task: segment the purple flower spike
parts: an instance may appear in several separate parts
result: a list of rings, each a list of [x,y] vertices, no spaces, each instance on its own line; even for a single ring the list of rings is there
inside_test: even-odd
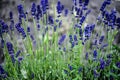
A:
[[[105,67],[105,62],[101,57],[100,62],[100,69],[104,69]]]
[[[117,62],[116,65],[119,69],[120,67],[120,62]]]
[[[69,65],[68,63],[68,67],[72,72],[73,68],[70,64]]]
[[[10,20],[14,19],[13,18],[13,14],[11,10],[9,13]]]
[[[58,14],[59,14],[63,11],[64,7],[59,0],[57,3],[57,6],[56,6]]]
[[[98,54],[96,49],[95,51],[94,49],[93,56],[95,58],[96,58]]]
[[[65,39],[66,37],[65,33],[64,35],[61,36],[58,42],[59,45],[61,45]]]
[[[19,49],[16,54],[16,58],[17,57],[20,55],[21,51]]]
[[[32,16],[35,16],[36,14],[36,5],[37,4],[33,3],[32,4],[31,12]]]

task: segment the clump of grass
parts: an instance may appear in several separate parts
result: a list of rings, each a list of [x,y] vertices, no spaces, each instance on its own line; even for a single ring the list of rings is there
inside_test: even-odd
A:
[[[111,3],[111,0],[105,0],[102,5],[100,9],[100,15],[95,24],[87,24],[86,21],[87,16],[92,11],[86,6],[88,6],[89,0],[85,0],[85,2],[81,2],[81,0],[77,4],[76,0],[73,1],[73,6],[72,11],[65,9],[64,10],[64,5],[62,5],[60,1],[55,5],[51,5],[55,7],[53,8],[54,12],[54,16],[49,15],[49,7],[48,0],[41,0],[41,4],[36,4],[34,3],[32,4],[31,13],[25,12],[23,5],[19,5],[17,6],[19,15],[18,19],[19,19],[17,23],[14,21],[13,14],[14,13],[10,12],[10,20],[11,24],[8,26],[5,22],[1,20],[0,23],[0,32],[2,49],[4,50],[5,56],[5,60],[4,65],[0,65],[0,79],[14,79],[16,80],[23,79],[44,80],[42,79],[49,80],[63,80],[61,79],[68,80],[74,79],[76,80],[89,79],[93,80],[94,79],[119,79],[120,75],[119,70],[120,72],[120,66],[119,49],[117,46],[113,46],[112,43],[114,36],[118,30],[117,29],[116,25],[120,24],[117,20],[117,22],[115,21],[119,18],[116,17],[116,12],[113,8],[110,13],[104,8]],[[66,31],[60,32],[60,31],[62,27],[66,27],[65,25],[64,18],[70,15],[71,16],[71,20],[72,20],[69,26],[69,31],[64,30]],[[107,33],[107,35],[102,35],[101,32],[96,32],[95,34],[95,28],[97,28],[97,26],[101,26],[101,30],[99,31],[103,30],[104,29]],[[29,22],[28,16],[29,16],[32,15],[32,21],[34,26],[28,26]],[[48,33],[52,31],[52,34]],[[93,41],[91,44],[91,40]]]

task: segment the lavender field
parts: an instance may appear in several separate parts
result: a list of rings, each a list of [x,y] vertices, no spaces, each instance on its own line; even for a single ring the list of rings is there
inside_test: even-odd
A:
[[[71,0],[67,1],[59,0],[41,0],[38,2],[30,0],[31,1],[30,6],[26,5],[26,0],[18,0],[18,4],[14,8],[8,7],[6,8],[10,8],[9,14],[4,16],[0,17],[0,80],[120,80],[120,17],[119,13],[120,13],[119,5],[114,5],[115,0],[102,0],[98,4],[99,0]],[[7,14],[7,9],[1,11],[6,12]],[[93,1],[97,1],[98,2],[93,4]],[[120,3],[119,0],[116,4]],[[99,5],[101,7],[95,7]],[[7,20],[5,16],[8,16]]]

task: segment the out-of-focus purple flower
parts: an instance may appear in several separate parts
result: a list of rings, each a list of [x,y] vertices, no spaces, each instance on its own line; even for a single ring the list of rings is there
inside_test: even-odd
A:
[[[64,7],[59,0],[57,3],[56,9],[57,7],[57,13],[59,14],[63,11]]]
[[[95,51],[94,49],[93,56],[95,58],[96,58],[98,54],[96,49]]]
[[[24,12],[23,6],[21,4],[17,6],[17,7],[19,14],[19,19],[20,23],[22,23],[21,19],[22,21],[21,17],[22,18],[26,19],[26,16]]]
[[[66,52],[66,48],[64,46],[63,51]]]
[[[79,0],[79,6],[82,6],[82,0]]]
[[[56,31],[57,27],[58,26],[54,26],[54,33]]]
[[[68,41],[72,42],[73,40],[72,35],[69,35],[69,39],[71,40]]]
[[[92,10],[87,10],[86,15],[85,13],[86,17],[91,11]]]
[[[1,28],[1,33],[7,33],[9,31],[8,26],[2,19],[0,22],[0,27],[1,25],[0,30]]]
[[[64,15],[67,16],[68,14],[68,9],[65,9],[64,11]]]
[[[31,75],[31,79],[34,79],[35,75],[33,72]]]
[[[72,72],[73,68],[69,63],[68,66],[69,70],[71,70]]]
[[[107,54],[107,58],[109,58],[109,59],[113,57],[113,55],[111,54]]]
[[[109,66],[111,62],[111,59],[107,59],[106,62],[106,66]]]
[[[3,39],[1,39],[1,48],[4,48],[4,45],[5,43]]]
[[[101,75],[96,71],[98,70],[93,70],[94,77],[99,77]]]
[[[74,35],[74,40],[75,42],[78,41],[77,37],[78,36]]]
[[[73,0],[74,7],[75,6],[77,6],[77,0]]]
[[[61,27],[62,23],[62,19],[60,22],[59,20],[59,27]]]
[[[14,19],[13,18],[13,14],[11,10],[9,13],[10,20]]]
[[[30,35],[31,40],[34,41],[35,40],[33,35]]]
[[[66,70],[63,71],[65,72],[63,73],[68,74],[68,71]]]
[[[105,11],[104,10],[106,6],[111,4],[111,0],[104,0],[104,1],[100,9],[101,11]]]
[[[85,6],[87,6],[89,4],[89,0],[85,0],[84,5]]]
[[[48,0],[41,0],[42,11],[44,15],[45,14],[48,8]]]
[[[49,24],[54,24],[54,21],[52,16],[49,16],[48,19]]]
[[[40,24],[37,25],[37,30],[40,31]]]
[[[14,20],[11,20],[10,26],[10,30],[13,31],[14,29]]]
[[[16,59],[15,61],[15,57],[14,54],[10,54],[10,56],[13,64],[14,62],[15,64]]]
[[[30,27],[27,27],[27,32],[30,33],[31,29],[30,31]]]
[[[103,42],[104,38],[104,36],[101,36],[99,40],[99,44],[101,44]]]
[[[20,55],[21,51],[19,49],[16,54],[16,58],[17,57]]]
[[[3,79],[7,78],[7,73],[6,72],[0,64],[0,78],[4,78]]]
[[[5,72],[5,71],[1,65],[0,66],[0,74],[4,74]]]
[[[13,46],[11,42],[7,42],[6,44],[9,54],[14,54],[14,51]]]
[[[104,69],[105,67],[105,62],[101,57],[100,62],[100,69]]]
[[[78,70],[78,74],[80,74],[82,70],[82,68],[81,66]]]
[[[32,3],[31,13],[33,17],[34,15],[35,17],[36,13],[37,8],[35,3]]]
[[[119,16],[116,20],[116,24],[118,27],[119,30],[120,28],[120,18]]]
[[[86,60],[88,60],[88,52],[86,52],[85,57]]]
[[[23,59],[23,57],[18,57],[18,62],[20,63]]]
[[[83,32],[81,27],[79,30],[79,35],[82,39]]]
[[[65,39],[66,37],[66,35],[64,33],[60,38],[58,42],[59,45],[61,45]]]
[[[87,17],[83,16],[82,17],[80,20],[80,24],[82,25],[86,18]]]
[[[37,5],[37,11],[36,16],[38,21],[40,18],[41,16],[42,18],[42,11],[40,5]]]
[[[84,32],[85,34],[86,39],[90,39],[88,38],[90,37],[92,32],[94,29],[95,25],[87,25],[85,28]]]
[[[107,44],[103,44],[101,47],[101,49],[103,49],[109,45]]]
[[[26,32],[25,34],[24,28],[22,28],[20,23],[16,24],[15,26],[17,30],[23,37],[24,39],[26,36]]]
[[[116,65],[119,69],[120,67],[120,62],[117,62]]]

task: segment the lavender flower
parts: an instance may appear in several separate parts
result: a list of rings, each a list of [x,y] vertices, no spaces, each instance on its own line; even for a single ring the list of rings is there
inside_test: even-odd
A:
[[[40,18],[41,16],[42,18],[42,11],[40,5],[37,5],[37,11],[36,16],[38,21]]]
[[[68,74],[68,71],[66,70],[63,71],[65,72],[63,73]]]
[[[86,52],[85,57],[86,60],[88,60],[88,52]]]
[[[11,20],[10,26],[10,30],[13,31],[14,31],[14,20]]]
[[[106,66],[109,66],[111,62],[111,59],[107,59],[106,64]]]
[[[58,42],[59,45],[61,45],[65,39],[66,37],[65,33],[64,35],[61,36]]]
[[[3,21],[1,19],[0,24],[1,28],[2,26],[1,30],[1,33],[7,33],[9,29],[8,30],[8,25]]]
[[[40,24],[37,25],[37,30],[40,31]]]
[[[17,6],[19,14],[19,19],[20,23],[22,23],[21,19],[22,21],[21,17],[22,18],[26,19],[26,16],[24,12],[23,6],[21,4]]]
[[[57,27],[58,26],[54,26],[54,33],[56,31]]]
[[[79,75],[82,70],[82,68],[81,66],[78,70],[78,73]]]
[[[23,57],[18,57],[18,62],[20,63],[23,59]]]
[[[10,20],[14,19],[13,18],[13,14],[11,10],[9,13]]]
[[[65,9],[64,11],[64,15],[67,16],[68,14],[68,9]]]
[[[103,44],[101,47],[101,49],[103,49],[109,45],[107,44]]]
[[[82,6],[82,0],[79,0],[79,6]]]
[[[96,58],[98,54],[96,49],[95,51],[94,49],[93,56],[95,58]]]
[[[9,54],[14,54],[13,46],[12,43],[8,42],[6,44]]]
[[[104,0],[104,1],[100,9],[100,11],[104,11],[105,7],[108,5],[110,5],[111,1],[112,0]]]
[[[75,6],[77,6],[77,0],[73,0],[74,7]]]
[[[1,48],[4,48],[4,43],[5,43],[3,39],[1,39]]]
[[[37,4],[33,3],[32,4],[31,12],[32,16],[35,16],[36,14],[36,5]]]
[[[13,64],[14,63],[15,63],[16,60],[15,59],[14,54],[10,54],[10,56]]]
[[[48,19],[49,24],[54,24],[54,21],[52,16],[49,16]]]
[[[87,6],[89,4],[89,0],[85,0],[84,5],[85,6]]]
[[[77,37],[78,36],[74,35],[74,40],[75,42],[78,41]]]
[[[45,14],[47,9],[48,9],[48,0],[41,0],[42,11],[44,15]]]
[[[73,41],[72,35],[69,35],[69,36],[70,41],[69,39],[70,43]]]
[[[109,57],[109,59],[113,57],[113,55],[112,54],[108,54],[107,57],[108,59]]]
[[[101,44],[103,42],[104,38],[104,36],[101,36],[99,40],[99,44]]]
[[[58,14],[59,14],[63,11],[64,7],[59,0],[57,3],[57,6],[56,6]]]
[[[8,76],[6,72],[0,64],[0,78],[4,78],[3,79],[7,78],[7,76]]]
[[[72,72],[73,68],[70,64],[69,65],[68,63],[68,67]]]
[[[31,75],[31,79],[34,79],[35,75],[33,72]]]
[[[16,54],[16,58],[17,57],[20,55],[21,51],[19,49]]]
[[[27,27],[27,32],[30,33],[30,27]]]
[[[93,69],[94,77],[99,77],[101,75],[96,71],[98,70],[94,70]]]
[[[120,67],[120,62],[117,62],[116,65],[119,69]]]
[[[104,69],[105,67],[105,62],[101,57],[100,62],[100,69]]]
[[[26,32],[25,34],[24,28],[22,28],[20,23],[17,23],[19,24],[15,24],[17,25],[15,26],[18,32],[22,34],[23,38],[27,37],[26,36]]]

